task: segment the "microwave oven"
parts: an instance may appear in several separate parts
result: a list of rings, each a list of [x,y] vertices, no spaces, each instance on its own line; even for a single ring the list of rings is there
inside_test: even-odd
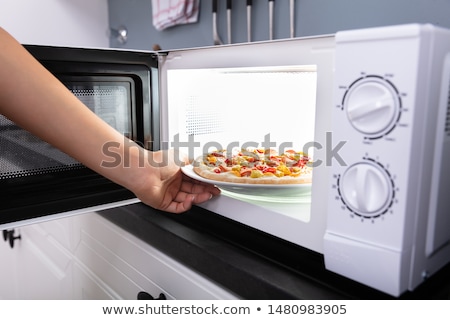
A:
[[[449,89],[450,85],[450,31],[431,25],[411,24],[336,32],[332,35],[158,52],[30,46],[25,47],[90,108],[122,133],[150,150],[178,148],[193,159],[209,150],[266,146],[280,150],[292,148],[307,152],[312,158],[313,183],[302,185],[241,185],[218,183],[222,194],[201,205],[203,209],[322,255],[326,269],[393,296],[413,290],[450,261],[450,205],[445,192],[450,188],[450,175],[445,166],[450,159]],[[88,170],[75,161],[16,126],[6,118],[0,118],[0,167],[1,191],[4,196],[0,210],[0,223],[4,229],[27,223],[137,202],[132,194]],[[185,174],[195,176],[190,167],[184,167]]]

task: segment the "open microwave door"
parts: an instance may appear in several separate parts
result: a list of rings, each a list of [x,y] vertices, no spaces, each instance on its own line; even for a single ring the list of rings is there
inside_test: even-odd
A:
[[[280,153],[287,148],[305,152],[324,163],[313,170],[313,184],[295,186],[231,185],[215,182],[222,191],[221,195],[201,205],[205,209],[275,236],[318,252],[322,252],[323,236],[325,228],[328,176],[325,158],[326,132],[330,132],[331,120],[328,115],[332,101],[334,38],[330,36],[311,38],[295,39],[174,51],[160,56],[162,140],[165,145],[182,149],[192,160],[217,148],[231,152],[236,149],[251,147],[274,149]],[[201,178],[189,168],[184,168],[185,173],[195,178]]]
[[[24,130],[5,117],[0,116],[0,229],[12,228],[18,225],[37,222],[137,201],[133,194],[85,167],[74,159]],[[158,81],[157,60],[154,54],[147,52],[138,52],[40,46],[25,46],[27,50],[73,92],[88,107],[126,137],[148,147],[159,147],[149,141],[159,141],[158,114]]]

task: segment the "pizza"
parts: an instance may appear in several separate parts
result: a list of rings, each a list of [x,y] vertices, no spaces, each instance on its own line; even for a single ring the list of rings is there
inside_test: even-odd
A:
[[[280,154],[275,150],[269,149],[254,148],[256,149],[243,149],[229,153],[225,150],[216,150],[199,157],[194,161],[193,168],[194,172],[206,179],[225,182],[249,184],[307,184],[312,182],[312,162],[309,156],[302,152],[292,150],[288,150]]]

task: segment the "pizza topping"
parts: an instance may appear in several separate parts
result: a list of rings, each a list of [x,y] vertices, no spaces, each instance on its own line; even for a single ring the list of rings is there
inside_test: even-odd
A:
[[[251,172],[250,177],[253,178],[259,178],[263,176],[264,175],[263,172],[257,169],[252,169]]]
[[[204,158],[204,163],[209,166],[214,168],[212,171],[218,174],[229,172],[238,177],[243,177],[260,178],[265,176],[270,177],[283,177],[290,176],[295,177],[300,175],[310,169],[308,165],[312,161],[305,153],[292,150],[288,150],[279,156],[274,150],[257,149],[253,150],[244,149],[231,155],[231,157],[227,157],[226,150],[218,150],[208,153]]]
[[[293,150],[287,150],[280,154],[272,149],[252,149],[239,149],[228,152],[225,150],[216,150],[198,158],[194,164],[194,171],[201,176],[210,180],[223,181],[235,183],[254,184],[304,184],[311,183],[312,179],[312,160],[307,154]]]

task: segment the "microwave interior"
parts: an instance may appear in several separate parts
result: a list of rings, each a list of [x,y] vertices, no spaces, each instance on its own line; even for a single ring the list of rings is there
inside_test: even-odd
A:
[[[26,220],[43,217],[51,214],[68,212],[74,210],[134,198],[133,194],[83,166],[81,163],[16,125],[4,116],[0,116],[0,190],[2,194],[2,204],[0,208],[0,224],[5,224],[20,220]],[[86,50],[75,52],[80,49],[31,46],[27,48],[79,99],[91,110],[126,137],[143,144],[144,135],[150,136],[150,120],[144,124],[142,110],[147,109],[149,113],[150,67],[145,65],[109,64],[107,62],[114,59],[114,52],[110,52],[106,55],[99,51]],[[102,59],[103,63],[91,63],[85,60],[94,57]]]
[[[272,148],[280,154],[288,150],[302,151],[313,159],[313,149],[308,147],[314,141],[317,81],[317,65],[298,65],[294,66],[187,69],[169,70],[167,75],[168,83],[169,131],[182,143],[193,142],[192,146],[182,147],[182,151],[192,159],[215,150],[226,150],[230,152],[248,148]],[[282,214],[290,215],[306,222],[310,220],[311,184],[291,186],[288,185],[274,188],[261,186],[235,189],[221,186],[222,192],[227,195],[241,200],[276,208],[282,203],[293,203],[292,210],[281,210]]]

